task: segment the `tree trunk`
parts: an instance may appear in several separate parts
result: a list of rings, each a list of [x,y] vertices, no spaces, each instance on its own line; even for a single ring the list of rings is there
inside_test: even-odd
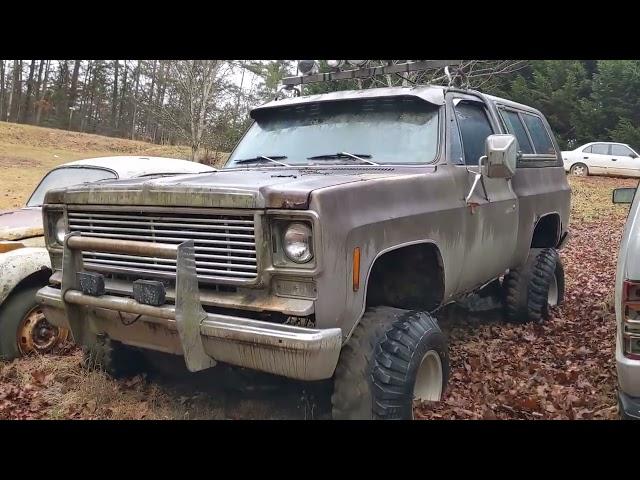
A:
[[[127,92],[127,74],[128,76],[127,62],[128,61],[124,60],[124,69],[122,85],[120,96],[118,112],[116,123],[120,126],[123,115],[124,109],[124,102]]]
[[[47,91],[48,79],[50,68],[50,60],[47,60],[46,63],[44,79],[42,85],[41,89],[41,93],[39,97],[39,101],[37,109],[36,116],[35,124],[39,125],[44,104],[46,100]]]
[[[27,82],[27,87],[23,110],[22,111],[22,121],[27,124],[31,118],[30,112],[31,108],[33,91],[33,79],[35,71],[35,60],[31,60],[29,70],[29,74]]]
[[[5,99],[5,65],[4,60],[0,60],[0,121],[2,121],[4,117],[3,115],[4,111]]]
[[[15,122],[18,120],[19,112],[20,108],[21,92],[21,79],[22,61],[14,60],[13,78],[12,85],[12,94],[10,98],[10,121]]]
[[[112,100],[111,121],[112,131],[117,130],[117,118],[118,96],[118,82],[119,64],[119,60],[114,60],[115,64],[114,73],[114,78]]]
[[[156,81],[156,74],[157,60],[153,60],[153,65],[151,77],[151,81],[149,97],[148,102],[149,109],[146,122],[144,129],[146,135],[148,133],[151,121],[151,106],[153,105],[153,101],[154,89]]]
[[[90,59],[88,62],[87,69],[85,73],[85,77],[83,82],[81,103],[80,106],[80,131],[83,132],[86,126],[87,118],[87,101],[89,92],[89,88],[92,72],[93,74],[93,63]]]
[[[74,60],[74,69],[72,75],[71,82],[68,99],[68,104],[67,108],[69,115],[69,129],[72,130],[72,124],[71,120],[72,116],[72,110],[69,109],[75,108],[75,106],[77,95],[77,87],[79,74],[79,70],[81,65],[82,60]]]
[[[135,70],[135,89],[133,99],[133,111],[132,116],[131,135],[131,139],[135,141],[135,126],[137,110],[137,100],[139,84],[140,68],[140,61],[138,61]]]

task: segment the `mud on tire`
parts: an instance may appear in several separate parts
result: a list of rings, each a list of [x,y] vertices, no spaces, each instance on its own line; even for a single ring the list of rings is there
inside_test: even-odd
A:
[[[503,283],[506,319],[511,322],[518,323],[538,322],[547,318],[550,297],[555,297],[555,303],[558,305],[562,303],[564,295],[564,270],[558,252],[552,248],[544,248],[542,249],[531,249],[526,262],[521,268],[511,270],[505,275]],[[549,294],[555,290],[555,296]]]
[[[334,376],[334,391],[332,397],[333,419],[412,419],[414,389],[419,371],[425,357],[438,358],[439,378],[432,378],[437,384],[430,387],[431,395],[436,397],[429,400],[438,400],[446,385],[449,369],[449,360],[447,342],[435,319],[429,313],[403,310],[389,307],[375,307],[367,310],[341,354]]]

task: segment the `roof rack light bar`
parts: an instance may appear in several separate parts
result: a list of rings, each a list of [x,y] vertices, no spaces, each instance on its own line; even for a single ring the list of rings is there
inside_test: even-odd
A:
[[[315,74],[303,76],[287,77],[282,80],[282,86],[290,88],[295,86],[321,82],[362,78],[368,78],[377,75],[382,75],[411,72],[425,70],[432,70],[461,64],[462,60],[426,60],[422,61],[391,65],[362,68],[350,70]]]

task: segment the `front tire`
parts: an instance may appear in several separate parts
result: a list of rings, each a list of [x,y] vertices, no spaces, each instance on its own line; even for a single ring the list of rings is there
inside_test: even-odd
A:
[[[333,419],[413,419],[413,400],[430,401],[439,401],[446,385],[449,371],[448,345],[445,337],[432,316],[425,312],[408,311],[389,307],[376,307],[367,310],[341,353],[334,377],[334,391],[332,397]]]
[[[49,352],[66,340],[70,332],[64,328],[51,325],[46,319],[40,307],[36,301],[36,293],[43,285],[35,285],[20,288],[12,292],[0,307],[0,359],[8,360],[34,353],[45,354]]]
[[[549,248],[531,249],[527,260],[523,266],[509,271],[504,278],[503,285],[505,297],[505,313],[508,321],[517,323],[540,322],[548,317],[549,307],[559,305],[564,301],[564,270],[557,250]]]

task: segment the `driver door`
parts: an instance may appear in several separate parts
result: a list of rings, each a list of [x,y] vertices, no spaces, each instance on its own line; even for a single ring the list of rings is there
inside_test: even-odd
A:
[[[626,146],[621,144],[611,144],[611,174],[616,175],[632,177],[640,177],[640,160],[632,150]]]
[[[466,210],[464,229],[464,242],[467,247],[462,261],[464,266],[458,289],[467,291],[479,286],[500,275],[510,267],[515,253],[519,220],[518,200],[512,188],[510,179],[482,177],[482,181],[478,183],[467,205],[465,200],[473,184],[478,167],[479,158],[485,154],[485,140],[490,135],[501,131],[486,106],[479,98],[470,95],[458,94],[450,94],[450,107],[453,111],[454,123],[453,127],[459,136],[452,135],[452,142],[460,141],[460,147],[462,164],[456,166],[460,173],[466,177],[466,191],[462,192]]]

